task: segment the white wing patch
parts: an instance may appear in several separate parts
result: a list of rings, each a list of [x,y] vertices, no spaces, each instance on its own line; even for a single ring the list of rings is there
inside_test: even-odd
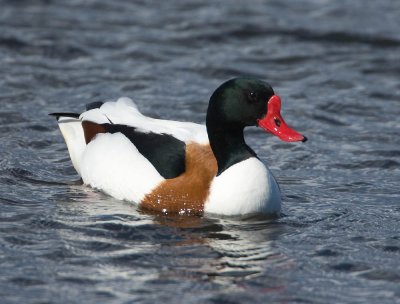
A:
[[[153,166],[122,133],[107,134],[98,134],[95,139],[90,142],[82,155],[81,166],[81,175],[84,183],[101,190],[118,199],[132,201],[138,203],[155,187],[164,180],[164,179]]]

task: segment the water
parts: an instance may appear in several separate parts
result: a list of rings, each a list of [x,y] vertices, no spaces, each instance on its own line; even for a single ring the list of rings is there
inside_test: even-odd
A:
[[[27,1],[1,0],[0,5],[0,303],[378,303],[400,303],[400,81],[400,1],[357,1],[233,1],[217,3],[210,1],[136,1],[136,5],[125,1],[59,1],[45,0]],[[163,118],[204,122],[209,95],[222,82],[237,75],[252,75],[268,80],[282,99],[284,119],[310,139],[306,144],[283,143],[254,128],[246,132],[248,143],[269,166],[279,181],[284,197],[284,216],[278,219],[255,218],[177,217],[142,213],[134,205],[116,200],[82,185],[70,162],[65,145],[54,120],[46,113],[57,111],[81,111],[86,102],[123,96],[131,96],[146,114]]]

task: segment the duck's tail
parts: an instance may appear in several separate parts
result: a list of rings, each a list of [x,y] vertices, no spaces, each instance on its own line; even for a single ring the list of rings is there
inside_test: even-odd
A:
[[[51,113],[50,116],[55,116],[58,122],[59,127],[64,138],[67,146],[72,163],[75,169],[80,176],[80,163],[81,157],[86,145],[84,134],[81,121],[79,118],[80,114],[74,113]]]

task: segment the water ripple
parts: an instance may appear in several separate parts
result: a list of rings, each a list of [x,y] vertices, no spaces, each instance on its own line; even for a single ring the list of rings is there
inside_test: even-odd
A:
[[[175,303],[396,303],[398,298],[400,237],[398,226],[400,216],[398,183],[400,179],[399,144],[399,33],[398,2],[390,0],[371,2],[356,0],[350,2],[302,1],[257,1],[214,4],[207,0],[175,1],[78,1],[54,0],[20,1],[0,0],[0,132],[0,286],[2,303],[109,303],[157,303],[161,301]],[[112,99],[123,95],[132,97],[146,114],[169,119],[204,122],[208,99],[213,89],[224,80],[240,75],[248,75],[267,79],[282,98],[282,113],[287,123],[307,135],[308,143],[284,143],[255,128],[246,132],[246,140],[279,181],[283,196],[283,215],[277,218],[255,216],[238,218],[173,216],[146,213],[133,204],[119,201],[83,185],[71,164],[66,147],[54,120],[46,113],[58,111],[81,111],[87,102]]]

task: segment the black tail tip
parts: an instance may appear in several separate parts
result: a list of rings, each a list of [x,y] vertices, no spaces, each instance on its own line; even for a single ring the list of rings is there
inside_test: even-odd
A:
[[[55,116],[58,121],[61,116],[64,117],[69,117],[77,119],[79,118],[80,114],[76,113],[61,112],[57,112],[55,113],[50,113],[47,115],[54,116]]]
[[[50,113],[47,115],[55,117],[58,122],[60,115],[57,113]]]

